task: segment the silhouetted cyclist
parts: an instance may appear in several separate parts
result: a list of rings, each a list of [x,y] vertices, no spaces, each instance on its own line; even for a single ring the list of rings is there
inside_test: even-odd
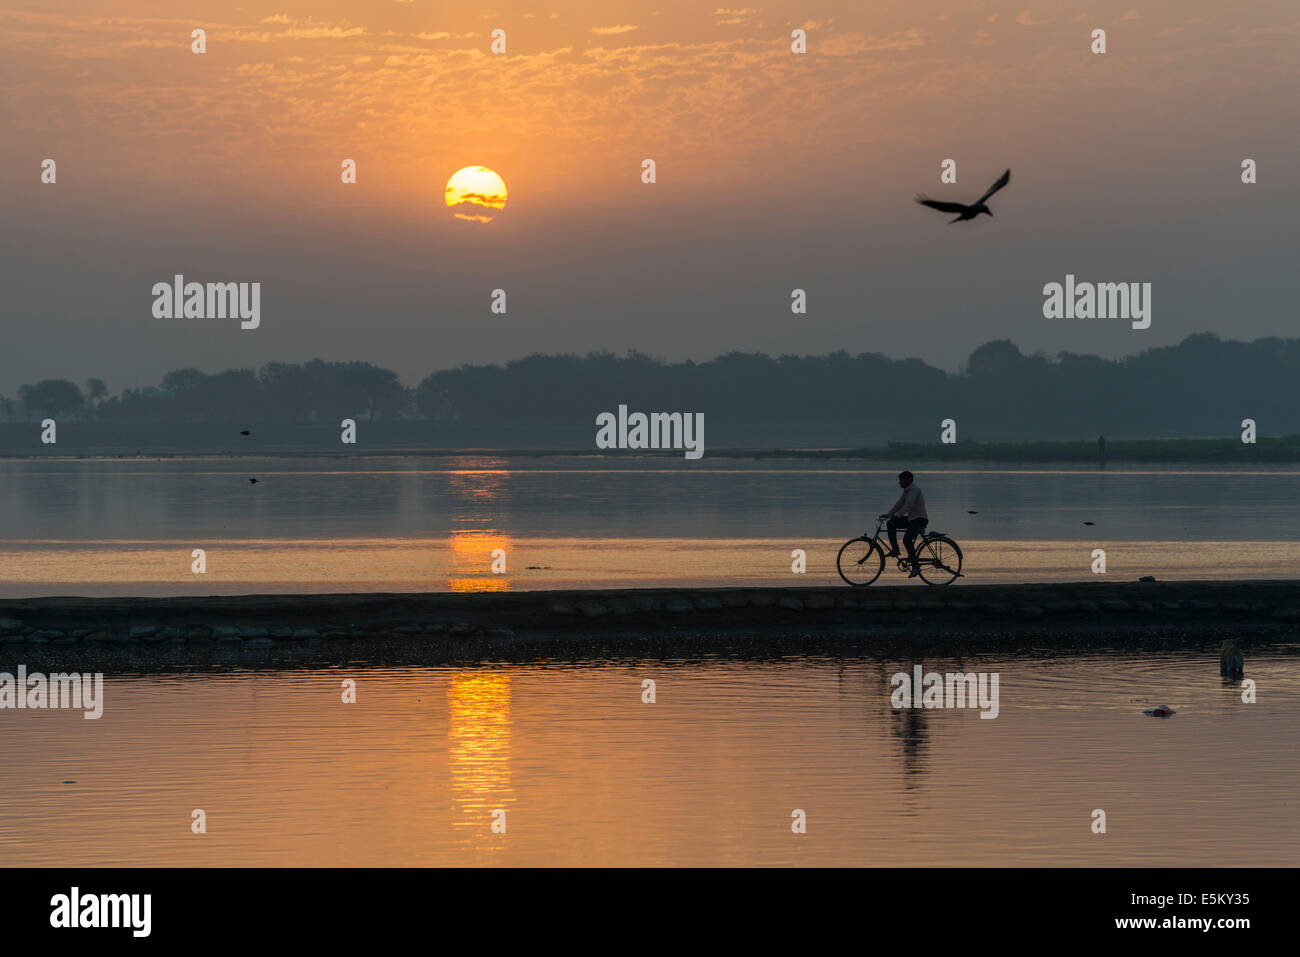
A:
[[[898,475],[898,482],[903,491],[894,506],[882,516],[888,518],[887,530],[891,548],[887,557],[897,558],[899,554],[897,535],[898,528],[905,529],[904,542],[910,564],[909,578],[919,576],[915,546],[917,535],[922,532],[928,524],[928,515],[923,495],[911,472],[905,470]]]

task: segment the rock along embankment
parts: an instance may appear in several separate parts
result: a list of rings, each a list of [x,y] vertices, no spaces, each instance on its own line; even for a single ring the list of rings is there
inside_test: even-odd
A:
[[[1065,632],[1111,636],[1156,630],[1186,635],[1264,633],[1283,636],[1300,625],[1300,581],[1256,582],[1092,582],[1007,585],[914,586],[663,589],[405,594],[279,595],[148,598],[49,598],[0,601],[0,658],[9,658],[20,646],[225,644],[269,648],[281,643],[376,639],[429,643],[443,639],[628,638],[694,634],[904,636],[931,639],[952,635]]]

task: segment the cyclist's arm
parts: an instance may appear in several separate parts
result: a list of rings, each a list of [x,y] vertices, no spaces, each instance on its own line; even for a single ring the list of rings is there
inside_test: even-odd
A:
[[[889,510],[886,514],[887,517],[894,517],[902,507],[907,496],[907,491],[905,490],[900,496],[894,505]]]

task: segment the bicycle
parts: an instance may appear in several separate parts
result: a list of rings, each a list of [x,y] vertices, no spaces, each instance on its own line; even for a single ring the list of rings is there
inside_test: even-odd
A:
[[[881,515],[873,535],[866,533],[845,543],[837,556],[837,568],[842,579],[851,586],[864,587],[873,583],[883,571],[887,554],[881,540],[881,532],[885,529],[887,516]],[[956,542],[942,533],[927,531],[915,545],[918,570],[921,578],[929,585],[947,585],[962,575],[962,552]],[[900,571],[910,571],[911,561],[904,555],[899,555],[897,562]]]

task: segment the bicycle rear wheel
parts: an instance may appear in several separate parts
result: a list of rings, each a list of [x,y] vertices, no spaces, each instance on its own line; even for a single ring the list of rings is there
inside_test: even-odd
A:
[[[963,556],[961,550],[953,540],[942,534],[927,538],[917,549],[917,553],[920,576],[930,585],[947,585],[960,576]]]
[[[884,553],[875,540],[861,537],[846,542],[842,547],[837,558],[837,568],[842,579],[851,586],[862,587],[869,585],[877,579],[883,570],[885,561]]]

